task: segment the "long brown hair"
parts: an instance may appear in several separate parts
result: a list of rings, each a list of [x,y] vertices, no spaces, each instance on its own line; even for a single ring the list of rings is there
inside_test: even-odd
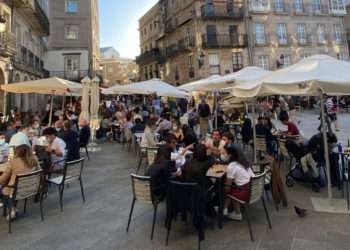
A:
[[[14,153],[15,154],[15,158],[19,158],[30,168],[37,167],[37,162],[34,157],[33,153],[31,149],[28,145],[24,144],[23,145],[17,146]]]

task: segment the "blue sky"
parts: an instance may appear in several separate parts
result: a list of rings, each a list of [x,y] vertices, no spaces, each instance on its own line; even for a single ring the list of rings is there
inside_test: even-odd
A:
[[[139,42],[138,21],[140,17],[159,0],[99,0],[100,18],[100,37],[101,47],[108,46],[113,46],[120,53],[122,57],[128,57],[133,58],[139,54]]]

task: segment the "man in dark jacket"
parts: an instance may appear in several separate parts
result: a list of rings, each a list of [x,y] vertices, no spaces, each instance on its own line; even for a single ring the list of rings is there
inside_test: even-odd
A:
[[[198,106],[198,112],[200,120],[200,133],[202,137],[205,137],[206,135],[209,131],[209,121],[211,113],[209,105],[205,102],[205,97],[204,99],[203,97],[201,102]]]

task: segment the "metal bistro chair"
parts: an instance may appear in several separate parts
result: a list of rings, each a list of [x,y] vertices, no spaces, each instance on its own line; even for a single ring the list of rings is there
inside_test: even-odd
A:
[[[43,209],[43,205],[42,203],[43,199],[41,190],[41,186],[43,175],[43,170],[39,170],[25,174],[17,175],[14,186],[4,186],[6,187],[13,188],[12,196],[8,197],[8,201],[4,205],[4,215],[7,211],[7,214],[10,218],[8,222],[9,231],[7,232],[11,233],[11,210],[13,205],[17,202],[23,200],[24,202],[24,208],[23,213],[25,214],[26,212],[27,200],[31,198],[35,198],[39,194],[39,199],[41,218],[42,222],[44,220]]]
[[[260,159],[262,159],[264,154],[266,154],[267,150],[266,137],[264,136],[258,136],[260,135],[256,136],[256,143],[255,147]]]
[[[85,196],[83,186],[82,177],[82,173],[84,165],[84,158],[81,158],[81,159],[69,162],[66,162],[63,170],[63,174],[57,177],[51,178],[48,181],[48,183],[56,185],[58,188],[59,193],[60,205],[61,213],[63,210],[63,196],[65,185],[69,184],[76,181],[79,181],[80,185],[83,202],[85,202]]]
[[[140,150],[140,157],[136,171],[136,173],[138,173],[143,163],[144,159],[148,160],[147,161],[147,166],[149,166],[153,164],[157,153],[159,148],[160,147],[141,147]]]
[[[249,199],[247,202],[240,200],[235,197],[231,195],[227,195],[227,197],[234,201],[238,202],[242,206],[244,206],[244,213],[247,220],[248,225],[251,238],[251,241],[254,241],[254,237],[253,235],[252,228],[249,215],[249,211],[250,205],[251,205],[260,201],[261,200],[263,205],[268,224],[270,229],[272,228],[270,219],[267,208],[265,202],[264,195],[264,191],[266,172],[251,178],[251,180],[249,186]]]
[[[126,230],[126,232],[128,232],[136,200],[137,201],[142,202],[148,204],[153,205],[153,211],[154,209],[153,217],[153,221],[151,233],[151,240],[153,240],[154,229],[156,221],[157,208],[159,203],[160,203],[158,199],[153,195],[153,189],[151,179],[151,177],[142,176],[134,174],[131,174],[133,197],[133,198],[129,215],[128,222]]]

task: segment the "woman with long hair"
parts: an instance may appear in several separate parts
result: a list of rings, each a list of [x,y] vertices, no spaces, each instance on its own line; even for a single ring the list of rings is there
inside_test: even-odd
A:
[[[40,168],[37,158],[33,154],[30,146],[24,144],[16,147],[14,154],[14,159],[6,163],[7,164],[2,175],[0,177],[0,186],[12,186],[15,184],[16,176],[19,174],[25,174],[36,170]],[[9,187],[4,187],[2,190],[4,196],[6,202],[6,198],[12,195],[14,189]],[[12,220],[16,217],[16,209],[13,205],[13,208],[10,214]]]
[[[230,163],[227,168],[227,176],[225,186],[225,193],[235,197],[240,200],[244,201],[248,201],[249,197],[249,186],[250,180],[254,175],[254,174],[251,168],[251,163],[247,159],[242,150],[233,144],[225,145],[224,154],[227,158]],[[227,209],[226,211],[228,218],[234,220],[242,220],[242,215],[240,211],[240,204],[237,202],[232,202],[228,198],[226,201],[226,209],[232,205],[235,210],[231,213],[227,213]]]

